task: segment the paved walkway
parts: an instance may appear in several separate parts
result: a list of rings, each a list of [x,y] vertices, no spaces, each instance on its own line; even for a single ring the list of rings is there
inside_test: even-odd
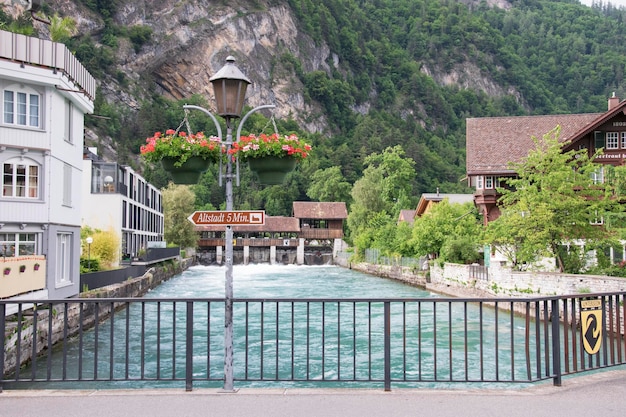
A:
[[[397,389],[390,392],[367,389],[242,389],[234,393],[224,393],[214,389],[198,389],[188,393],[183,390],[142,390],[62,391],[5,391],[0,394],[0,416],[39,417],[95,417],[140,416],[159,417],[215,416],[293,417],[297,416],[352,417],[384,416],[499,417],[583,416],[622,417],[626,415],[626,368],[564,378],[562,387],[555,387],[549,382],[518,390],[480,390],[476,389],[436,390]]]

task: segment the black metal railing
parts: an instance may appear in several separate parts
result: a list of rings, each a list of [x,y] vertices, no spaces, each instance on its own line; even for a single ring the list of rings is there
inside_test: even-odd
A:
[[[469,265],[469,277],[472,279],[482,280],[487,281],[489,280],[489,274],[488,276],[489,269],[488,267],[481,265]]]
[[[626,339],[624,325],[626,293],[556,297],[504,299],[415,298],[409,299],[234,299],[234,354],[235,380],[239,385],[252,384],[311,386],[383,386],[386,391],[396,387],[436,386],[440,383],[528,383],[551,379],[560,386],[562,376],[602,368],[626,364]],[[109,384],[127,387],[136,382],[143,387],[169,382],[187,389],[219,383],[224,377],[224,299],[148,299],[73,299],[45,301],[0,301],[0,388],[71,386],[71,382]],[[18,312],[5,317],[8,310]]]

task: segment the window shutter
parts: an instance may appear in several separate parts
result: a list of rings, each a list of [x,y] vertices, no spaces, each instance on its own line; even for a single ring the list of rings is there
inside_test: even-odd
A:
[[[599,131],[595,131],[594,134],[594,138],[595,142],[594,147],[596,151],[601,148],[605,148],[605,132]]]

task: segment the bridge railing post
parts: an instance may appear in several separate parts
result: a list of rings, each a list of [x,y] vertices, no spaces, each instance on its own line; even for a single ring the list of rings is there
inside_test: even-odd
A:
[[[391,391],[391,315],[390,302],[385,300],[384,305],[384,391]]]
[[[552,352],[553,374],[553,386],[561,386],[562,380],[561,355],[560,329],[559,308],[559,299],[553,299],[551,303],[551,318],[552,340]]]
[[[193,301],[187,301],[186,306],[186,351],[185,355],[186,359],[185,380],[185,385],[186,391],[192,391],[193,379],[193,310]]]

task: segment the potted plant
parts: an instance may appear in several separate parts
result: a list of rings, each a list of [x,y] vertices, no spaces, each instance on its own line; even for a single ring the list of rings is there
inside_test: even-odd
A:
[[[300,141],[297,135],[293,134],[287,135],[280,135],[276,133],[270,135],[262,134],[258,136],[253,135],[247,136],[241,136],[237,142],[233,143],[230,153],[233,157],[239,158],[242,161],[247,161],[251,170],[257,174],[261,183],[264,184],[273,185],[282,183],[286,174],[294,169],[297,163],[308,156],[312,148],[310,144]]]
[[[11,271],[11,268],[9,267],[5,267],[3,271],[4,276],[5,275],[9,275]]]
[[[39,270],[40,266],[40,264],[39,263],[35,263],[34,266],[34,270],[37,271]]]
[[[202,172],[206,171],[210,164],[219,160],[224,149],[219,137],[207,137],[201,132],[189,135],[185,132],[168,129],[164,135],[160,132],[156,132],[153,136],[146,139],[146,144],[141,146],[140,151],[144,159],[148,162],[156,163],[160,162],[165,170],[170,172],[175,183],[186,184],[193,184],[197,182]]]
[[[26,265],[20,265],[19,270],[20,274],[21,273],[25,272],[26,268]]]

